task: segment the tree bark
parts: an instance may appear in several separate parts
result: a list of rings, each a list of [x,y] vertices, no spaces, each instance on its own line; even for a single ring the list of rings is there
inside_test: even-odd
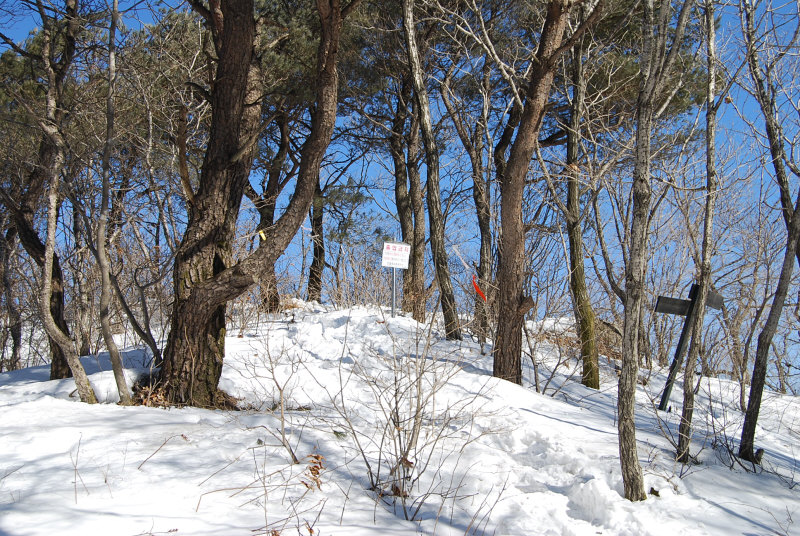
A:
[[[716,101],[716,24],[714,0],[705,0],[705,24],[707,43],[707,60],[708,80],[706,90],[706,171],[707,179],[701,254],[701,258],[697,259],[698,267],[698,293],[691,330],[692,336],[684,372],[682,413],[679,429],[679,440],[677,450],[677,460],[683,463],[690,463],[690,448],[694,402],[694,373],[701,344],[703,332],[702,328],[711,275],[711,239],[717,190],[716,149],[715,139],[716,135],[716,116],[720,103]]]
[[[623,361],[618,387],[618,425],[620,458],[626,499],[633,501],[646,500],[641,467],[639,463],[635,432],[635,398],[639,356],[640,320],[644,297],[644,283],[647,261],[646,251],[648,230],[647,226],[649,209],[652,192],[650,182],[650,136],[653,112],[652,100],[641,90],[636,115],[637,123],[634,180],[632,188],[633,205],[628,264],[626,268],[626,276],[623,333]],[[646,47],[643,56],[649,52]]]
[[[581,136],[580,132],[586,88],[582,62],[583,46],[579,44],[573,48],[572,76],[573,96],[570,118],[570,124],[567,130],[567,152],[566,156],[567,202],[565,208],[566,225],[569,247],[570,269],[570,286],[582,359],[582,384],[590,388],[599,389],[599,358],[597,345],[596,322],[586,283],[584,259],[583,235],[581,221],[579,170],[579,149]]]
[[[647,244],[650,204],[652,193],[650,178],[651,149],[650,145],[652,125],[655,110],[654,102],[677,57],[688,17],[690,1],[685,0],[673,33],[669,27],[671,7],[663,0],[659,8],[663,16],[657,17],[653,0],[644,0],[643,5],[643,35],[640,70],[641,78],[636,111],[636,141],[632,193],[633,202],[628,261],[626,268],[626,279],[623,336],[623,360],[618,389],[618,425],[620,458],[625,497],[632,501],[646,500],[642,471],[638,458],[635,428],[635,396],[637,383],[640,339],[644,336],[640,328],[643,309],[645,279],[647,264]],[[671,47],[667,48],[667,36],[671,33],[673,38]]]
[[[186,231],[177,253],[174,271],[174,302],[170,332],[164,354],[162,377],[170,402],[208,407],[216,405],[218,400],[217,386],[222,369],[225,337],[225,301],[196,303],[200,297],[195,287],[219,274],[232,264],[232,241],[241,200],[255,154],[253,148],[246,149],[244,145],[255,133],[260,120],[258,59],[254,55],[255,25],[253,0],[242,0],[222,3],[221,17],[214,16],[210,21],[219,59],[211,95],[212,117],[209,139],[198,190],[193,196],[194,200]]]
[[[409,196],[413,218],[412,246],[409,269],[410,275],[409,287],[411,298],[411,306],[412,316],[417,322],[424,323],[426,318],[426,293],[425,286],[426,282],[425,267],[426,233],[426,219],[423,189],[419,167],[419,158],[421,151],[419,135],[419,112],[415,108],[412,112],[410,127],[407,138],[407,158],[406,162],[409,185]]]
[[[409,63],[414,90],[415,101],[418,107],[423,142],[426,158],[427,180],[427,201],[431,249],[440,295],[441,306],[445,324],[445,334],[448,339],[462,339],[453,287],[449,269],[445,243],[445,228],[440,195],[439,158],[438,149],[434,135],[428,95],[426,90],[416,37],[413,9],[414,0],[403,0],[403,22],[409,59]]]
[[[253,160],[259,118],[260,77],[258,60],[253,53],[255,30],[252,0],[223,3],[221,20],[206,13],[208,22],[214,26],[219,60],[212,93],[212,123],[195,206],[177,255],[174,274],[175,300],[170,331],[161,372],[167,397],[172,402],[212,407],[222,401],[217,388],[224,357],[225,323],[225,304],[259,282],[265,269],[281,255],[308,214],[323,158],[331,139],[336,119],[338,88],[337,57],[343,18],[357,5],[357,0],[343,8],[337,0],[316,0],[321,32],[317,60],[316,107],[312,114],[310,134],[302,148],[298,179],[294,194],[281,218],[264,233],[264,239],[258,249],[234,265],[230,253],[240,201],[244,194]]]
[[[754,463],[759,463],[755,456],[754,449],[755,430],[759,415],[768,364],[768,360],[771,343],[777,328],[787,295],[795,263],[800,235],[800,218],[792,217],[787,235],[787,241],[785,253],[772,304],[763,328],[758,337],[757,347],[750,391],[742,432],[739,453],[739,457]],[[798,193],[794,208],[795,212],[800,210],[800,191]]]
[[[91,323],[92,323],[89,291],[87,281],[91,275],[86,273],[89,269],[87,248],[82,245],[83,241],[80,208],[74,203],[72,208],[73,234],[77,250],[74,263],[75,268],[74,281],[77,295],[75,297],[76,304],[75,335],[79,356],[87,356],[91,354]]]
[[[518,384],[522,382],[521,354],[522,350],[522,328],[525,316],[533,305],[533,300],[524,294],[525,268],[525,231],[522,214],[523,199],[528,168],[536,144],[553,80],[557,61],[561,55],[572,43],[599,15],[603,2],[598,2],[592,14],[571,37],[567,47],[562,46],[565,28],[570,14],[571,2],[552,0],[546,6],[546,15],[539,43],[530,70],[523,108],[519,116],[519,126],[510,151],[508,161],[497,167],[497,177],[500,184],[501,206],[501,224],[500,253],[497,282],[497,332],[494,343],[493,375]],[[503,147],[509,143],[514,130],[508,128],[515,120],[517,111],[512,110],[508,124],[498,146]],[[502,152],[495,148],[495,161],[503,161]]]
[[[0,370],[17,370],[21,368],[22,318],[14,294],[10,274],[11,262],[16,242],[16,235],[12,226],[0,239],[0,282],[2,294],[8,319],[8,329],[11,340],[11,356],[0,364]],[[0,231],[4,230],[8,222],[8,215],[3,213],[0,217]]]
[[[108,240],[107,235],[111,197],[111,158],[114,145],[116,73],[116,30],[119,16],[118,7],[118,0],[113,0],[109,28],[108,87],[106,107],[106,134],[102,162],[102,188],[100,210],[96,236],[97,259],[101,277],[100,316],[101,330],[110,359],[121,405],[130,405],[132,401],[131,393],[126,382],[122,358],[113,336],[110,314],[113,293],[110,261],[107,249]]]
[[[402,240],[412,246],[408,270],[403,271],[403,286],[402,309],[412,313],[412,317],[418,322],[425,322],[424,275],[424,260],[425,238],[424,208],[420,186],[420,174],[416,163],[419,152],[418,123],[413,115],[410,128],[406,136],[406,125],[408,121],[411,90],[411,82],[404,77],[397,98],[391,131],[388,138],[389,149],[392,158],[395,183],[395,199],[401,231]],[[407,146],[408,157],[404,154]]]
[[[325,199],[324,198],[318,181],[315,189],[310,218],[311,220],[311,231],[313,246],[313,258],[309,270],[307,290],[308,299],[312,301],[322,302],[322,278],[325,265],[325,255],[324,224],[323,220]]]

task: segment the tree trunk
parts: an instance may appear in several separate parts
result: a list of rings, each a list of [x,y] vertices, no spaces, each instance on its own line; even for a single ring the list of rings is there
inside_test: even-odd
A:
[[[45,252],[45,247],[34,228],[32,220],[33,209],[29,213],[26,209],[26,214],[15,214],[14,225],[22,245],[26,252],[36,263],[40,268],[44,268]],[[69,329],[65,319],[64,292],[63,274],[58,256],[54,251],[52,264],[50,293],[50,314],[60,330],[69,336]],[[49,337],[51,356],[50,380],[69,378],[72,375],[66,357],[58,343],[53,339]]]
[[[652,105],[640,98],[637,114],[636,146],[634,180],[632,189],[633,205],[629,255],[626,274],[622,356],[622,368],[619,379],[617,412],[618,416],[619,449],[625,496],[629,501],[646,500],[642,472],[638,457],[635,427],[635,396],[637,383],[640,330],[640,319],[644,296],[644,282],[647,259],[647,226],[651,192],[649,172],[650,156],[650,134],[652,114]]]
[[[260,197],[251,187],[246,187],[246,193],[259,213],[259,222],[256,229],[257,233],[266,232],[273,224],[278,198],[286,183],[286,179],[282,178],[284,164],[288,154],[290,142],[289,131],[289,118],[283,109],[277,111],[276,123],[280,132],[280,140],[278,150],[274,158],[269,164],[267,182]],[[278,289],[278,282],[274,263],[270,263],[263,268],[260,283],[262,302],[262,306],[267,313],[274,313],[280,311],[280,297]]]
[[[795,263],[800,235],[800,217],[792,217],[787,236],[786,249],[773,301],[763,328],[759,335],[758,339],[749,398],[742,431],[739,453],[739,457],[758,464],[754,451],[754,444],[756,425],[758,420],[768,364],[769,351],[785,302]],[[794,208],[796,215],[800,209],[800,191],[798,193]]]
[[[403,271],[403,286],[402,309],[412,313],[412,317],[419,322],[425,322],[424,297],[424,265],[418,262],[420,257],[424,259],[424,208],[421,219],[417,218],[416,207],[422,205],[419,189],[419,171],[416,164],[419,150],[418,135],[414,130],[419,128],[416,120],[412,119],[409,135],[405,135],[411,86],[407,80],[403,79],[401,89],[398,95],[392,126],[392,130],[388,138],[388,143],[393,165],[393,172],[395,180],[395,202],[397,208],[402,240],[412,246],[408,270]],[[423,230],[423,237],[420,244],[417,240],[417,230],[420,225]],[[408,164],[404,149],[408,145]],[[412,195],[412,191],[420,197],[417,201]],[[413,184],[416,179],[417,185]]]
[[[49,274],[53,274],[56,225],[59,201],[58,196],[58,183],[60,172],[64,158],[55,160],[57,173],[52,174],[48,195],[47,230],[47,239],[45,244],[44,259],[42,270],[42,283],[40,297],[40,312],[45,330],[50,338],[58,345],[66,360],[74,378],[78,393],[81,401],[90,404],[97,403],[97,399],[69,335],[62,330],[56,323],[51,313],[51,301],[53,281]]]
[[[75,203],[72,208],[73,216],[73,235],[77,251],[75,255],[76,259],[74,265],[76,267],[74,276],[76,291],[75,301],[77,302],[75,326],[77,347],[80,356],[87,356],[91,354],[91,309],[89,291],[87,284],[90,275],[86,273],[89,269],[87,260],[89,253],[86,248],[82,246],[83,241],[80,218],[80,210]]]
[[[579,159],[580,133],[586,88],[582,60],[583,47],[580,43],[574,47],[572,80],[573,94],[569,127],[567,131],[567,158],[566,162],[567,198],[565,209],[566,226],[569,246],[570,270],[570,286],[578,337],[580,343],[582,363],[582,384],[593,389],[599,389],[599,361],[595,323],[595,316],[586,285],[581,217],[579,171],[578,163]]]
[[[533,305],[532,297],[524,295],[525,267],[525,233],[522,210],[526,178],[530,161],[536,144],[552,83],[557,60],[563,52],[561,45],[569,14],[568,6],[562,2],[553,0],[547,4],[545,21],[535,58],[531,65],[524,105],[519,120],[519,127],[506,164],[496,167],[501,197],[501,220],[500,257],[498,266],[497,323],[497,332],[494,343],[494,376],[519,384],[522,380],[521,352],[522,348],[522,328],[525,316]],[[511,138],[507,127],[500,144]],[[513,111],[508,124],[515,118]],[[494,156],[498,159],[497,149]]]
[[[309,271],[307,290],[308,300],[313,301],[322,302],[322,279],[325,263],[324,221],[323,223],[324,205],[325,201],[318,181],[316,187],[310,216],[311,222],[311,233],[313,245],[313,259]]]
[[[335,124],[338,93],[337,56],[343,18],[358,4],[353,2],[343,9],[337,0],[317,0],[321,32],[317,58],[316,107],[312,115],[310,133],[303,147],[295,192],[281,218],[264,233],[264,240],[257,250],[236,264],[231,263],[231,248],[239,206],[247,184],[255,152],[260,116],[260,63],[252,53],[256,35],[252,0],[223,3],[223,19],[204,13],[214,32],[219,60],[211,96],[212,122],[195,205],[176,258],[174,275],[175,299],[170,330],[161,373],[167,397],[171,402],[207,406],[215,405],[222,401],[217,388],[224,357],[225,323],[225,304],[259,282],[265,269],[281,255],[308,214],[324,155],[330,142]]]
[[[6,312],[8,319],[8,329],[12,344],[10,357],[0,364],[0,370],[17,370],[21,367],[22,319],[14,294],[10,277],[11,261],[14,252],[16,240],[16,235],[12,226],[5,235],[0,238],[0,285],[2,285],[2,295],[4,299]],[[0,231],[4,230],[8,221],[7,214],[2,214],[0,218]]]
[[[415,109],[412,114],[410,127],[407,139],[408,152],[406,165],[409,183],[409,196],[413,218],[412,247],[409,266],[410,278],[409,288],[411,299],[411,306],[412,316],[417,322],[424,323],[426,318],[426,293],[425,286],[426,280],[425,267],[426,233],[426,218],[421,175],[419,168],[419,156],[421,151],[419,135],[419,111]]]
[[[690,448],[694,402],[694,373],[703,333],[703,322],[711,275],[711,239],[717,190],[716,149],[715,141],[716,131],[716,115],[720,105],[716,101],[716,68],[717,64],[714,5],[714,0],[705,0],[705,27],[707,36],[707,62],[708,76],[706,102],[706,171],[707,179],[701,254],[701,258],[696,261],[699,265],[698,292],[691,331],[692,336],[684,372],[682,413],[679,429],[679,440],[677,450],[677,460],[683,463],[690,463]]]
[[[791,193],[789,179],[786,169],[786,162],[792,162],[784,147],[785,140],[775,99],[775,94],[780,94],[780,90],[776,87],[769,70],[765,71],[761,65],[759,51],[765,46],[756,35],[754,23],[755,13],[752,1],[744,0],[740,5],[742,23],[749,71],[755,87],[755,93],[765,125],[775,177],[778,184],[783,218],[787,231],[787,242],[785,255],[772,304],[763,328],[758,337],[755,360],[739,452],[740,458],[755,462],[754,447],[754,438],[766,376],[770,346],[780,318],[794,266],[794,256],[800,261],[800,250],[797,246],[798,234],[800,230],[800,218],[796,217],[800,204],[800,191],[798,191],[795,206],[791,205]],[[795,174],[799,174],[795,163],[792,168]],[[771,69],[776,69],[774,62]]]
[[[96,243],[97,259],[101,277],[100,316],[101,330],[110,359],[121,405],[130,405],[132,401],[131,393],[126,382],[122,358],[113,336],[110,315],[113,291],[111,279],[111,269],[107,246],[107,234],[111,197],[111,161],[114,139],[116,72],[116,30],[119,16],[118,9],[118,0],[113,0],[109,31],[108,87],[106,109],[106,136],[102,162],[102,188],[99,220],[97,228]]]
[[[636,112],[636,141],[632,193],[633,203],[626,278],[622,358],[622,368],[618,388],[618,425],[620,458],[625,497],[632,502],[646,499],[642,472],[638,457],[635,426],[635,402],[640,344],[645,335],[641,330],[647,262],[647,240],[649,232],[649,214],[652,191],[650,182],[651,142],[651,132],[654,113],[654,102],[672,68],[678,55],[689,12],[690,0],[684,0],[674,30],[669,29],[671,6],[664,0],[659,7],[661,14],[657,16],[653,0],[644,0],[643,5],[643,36],[640,66],[641,77]],[[667,36],[672,33],[672,45],[667,48]]]
[[[431,249],[440,295],[441,306],[445,324],[445,334],[448,339],[461,339],[461,332],[446,250],[444,218],[441,207],[438,147],[435,140],[428,96],[423,77],[422,67],[415,35],[414,9],[414,0],[403,0],[403,21],[415,99],[418,106],[423,142],[426,156],[427,182],[427,199]]]
[[[199,188],[194,195],[194,202],[184,237],[178,249],[174,270],[174,301],[170,334],[165,349],[162,375],[170,402],[207,407],[214,406],[219,402],[217,387],[222,368],[226,330],[225,325],[226,303],[204,303],[202,308],[197,306],[194,287],[214,277],[232,264],[232,241],[241,200],[255,154],[254,147],[245,146],[258,129],[260,117],[258,102],[260,80],[258,62],[253,53],[255,30],[252,0],[223,3],[223,20],[216,19],[212,29],[219,58],[211,96],[212,116],[210,135],[202,169]]]

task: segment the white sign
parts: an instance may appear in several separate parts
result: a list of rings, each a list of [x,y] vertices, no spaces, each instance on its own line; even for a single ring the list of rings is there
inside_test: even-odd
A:
[[[411,249],[411,245],[401,242],[384,242],[382,257],[382,267],[403,269],[404,270],[408,269],[409,260]]]

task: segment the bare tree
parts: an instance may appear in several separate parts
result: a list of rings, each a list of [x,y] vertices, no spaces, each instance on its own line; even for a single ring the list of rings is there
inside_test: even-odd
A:
[[[472,196],[475,207],[480,242],[478,263],[476,267],[478,288],[488,290],[492,285],[492,275],[491,186],[488,176],[490,170],[484,161],[488,135],[490,117],[492,92],[492,79],[491,60],[484,54],[480,71],[480,84],[477,98],[479,105],[477,113],[470,117],[468,105],[459,106],[458,95],[452,86],[452,82],[457,65],[453,64],[442,81],[441,86],[442,100],[470,162],[472,181]],[[488,299],[485,293],[483,297],[476,293],[474,300],[475,319],[472,326],[481,342],[490,336]],[[466,76],[472,78],[477,73],[465,72]],[[470,129],[469,124],[474,121],[474,127]]]
[[[431,249],[440,293],[440,299],[445,325],[446,338],[451,339],[461,339],[461,333],[445,244],[444,217],[442,213],[439,179],[439,150],[435,139],[428,95],[423,74],[416,34],[414,18],[414,0],[403,0],[403,22],[415,101],[418,109],[424,149],[426,157],[427,183],[426,187]]]
[[[695,259],[697,270],[698,295],[695,300],[693,322],[691,329],[692,336],[684,372],[682,413],[679,429],[679,440],[677,450],[677,460],[685,464],[691,460],[689,449],[691,438],[694,403],[694,374],[703,336],[702,329],[707,298],[711,279],[712,235],[716,200],[718,189],[716,151],[717,113],[724,102],[730,83],[717,97],[717,66],[715,0],[705,0],[704,5],[704,20],[705,24],[707,80],[706,89],[706,179],[704,216],[700,257]]]
[[[0,191],[3,202],[13,215],[15,228],[25,249],[42,269],[39,309],[44,327],[51,341],[52,355],[51,378],[64,378],[70,373],[74,376],[81,401],[94,404],[97,400],[84,370],[64,319],[63,276],[55,250],[57,217],[61,201],[61,174],[65,164],[67,148],[63,130],[66,108],[65,99],[68,93],[65,86],[76,53],[78,36],[83,27],[77,0],[66,0],[61,20],[57,19],[40,0],[35,3],[43,24],[40,31],[41,47],[39,53],[34,54],[20,48],[4,35],[0,37],[19,54],[37,63],[43,74],[44,112],[41,116],[35,114],[30,104],[25,103],[27,110],[35,119],[42,133],[36,165],[29,176],[27,187],[16,202],[7,191]],[[43,243],[33,225],[38,201],[46,193],[47,201],[47,236]]]
[[[110,318],[110,312],[113,296],[110,261],[107,249],[108,239],[107,235],[109,218],[111,190],[111,162],[115,136],[115,106],[117,73],[116,66],[116,35],[119,18],[118,0],[112,0],[108,36],[108,86],[106,104],[106,133],[102,159],[102,171],[101,176],[102,188],[100,209],[96,235],[96,249],[101,278],[100,317],[101,328],[105,344],[109,354],[121,404],[130,405],[132,401],[130,390],[127,385],[121,356],[113,336]]]
[[[800,188],[793,207],[787,167],[795,177],[800,178],[800,165],[795,161],[794,140],[786,136],[776,100],[782,90],[779,69],[782,63],[793,59],[791,54],[800,39],[799,11],[795,11],[787,16],[772,6],[770,2],[758,3],[767,24],[773,24],[764,29],[765,36],[758,35],[759,28],[756,19],[756,4],[749,0],[742,0],[739,8],[749,73],[754,85],[754,94],[764,119],[770,155],[779,191],[783,219],[787,230],[785,252],[773,299],[763,327],[758,337],[752,380],[739,451],[739,457],[753,462],[757,461],[754,451],[754,438],[766,376],[770,349],[783,309],[795,263],[795,258],[800,259],[797,243],[800,230],[800,218],[795,217],[800,206]],[[794,26],[792,32],[781,33],[788,36],[785,43],[771,42],[766,36],[778,35],[774,31],[784,17]],[[795,115],[798,110],[795,106],[792,111]],[[793,149],[787,152],[786,145]],[[765,62],[762,55],[768,58]]]
[[[42,25],[40,32],[41,50],[30,52],[19,47],[7,36],[0,34],[0,38],[20,56],[33,63],[42,72],[41,83],[44,96],[44,113],[42,118],[34,111],[33,105],[21,98],[21,102],[42,131],[35,163],[28,174],[24,184],[16,184],[10,192],[0,188],[0,199],[12,215],[14,230],[27,254],[42,268],[45,263],[45,244],[37,232],[34,217],[49,182],[58,179],[64,164],[66,148],[61,130],[67,111],[67,93],[65,85],[76,54],[77,38],[83,23],[80,18],[78,0],[65,0],[61,20],[57,11],[53,14],[42,0],[37,0],[32,6],[40,14]],[[58,255],[54,253],[51,265],[50,304],[50,315],[59,329],[69,338],[69,329],[64,316],[64,279]],[[55,339],[51,338],[51,379],[66,378],[72,373],[62,347]],[[58,187],[52,182],[50,187]]]
[[[620,457],[625,497],[633,502],[646,499],[641,468],[638,457],[634,414],[639,355],[640,328],[645,291],[644,287],[647,264],[647,242],[650,206],[652,194],[650,167],[651,159],[651,135],[653,119],[656,112],[657,100],[678,57],[692,2],[685,0],[680,6],[675,24],[672,28],[673,12],[671,3],[663,0],[645,0],[642,4],[643,11],[639,93],[637,98],[636,119],[636,145],[632,192],[633,203],[628,258],[626,269],[623,338],[623,360],[618,389],[618,424]]]

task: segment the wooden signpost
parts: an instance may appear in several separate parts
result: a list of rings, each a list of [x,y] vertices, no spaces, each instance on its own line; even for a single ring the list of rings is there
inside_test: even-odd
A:
[[[678,343],[658,409],[662,411],[666,410],[673,385],[682,360],[691,327],[696,311],[696,303],[699,297],[699,288],[698,284],[692,284],[688,300],[659,296],[656,303],[655,312],[685,316],[685,322]],[[717,310],[721,309],[723,302],[722,296],[710,289],[707,295],[706,306]]]

